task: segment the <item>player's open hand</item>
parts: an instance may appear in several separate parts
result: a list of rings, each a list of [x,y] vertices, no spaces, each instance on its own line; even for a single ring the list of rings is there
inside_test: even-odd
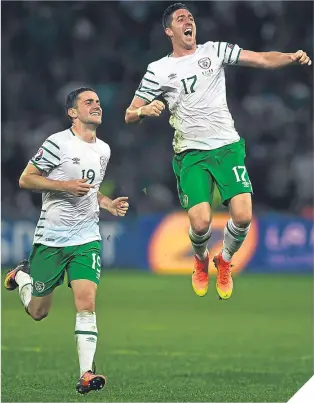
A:
[[[144,116],[156,117],[160,116],[164,109],[165,109],[165,105],[163,102],[156,100],[141,108],[141,115]]]
[[[313,63],[307,54],[307,53],[302,50],[298,50],[298,51],[292,54],[291,57],[293,62],[298,63],[302,65],[310,65]]]
[[[71,194],[75,196],[81,197],[86,195],[94,185],[93,185],[86,183],[88,180],[86,177],[85,179],[73,180],[64,182],[64,187],[65,187],[64,191]]]
[[[127,202],[128,198],[129,197],[119,197],[112,201],[112,204],[110,210],[111,214],[115,215],[116,216],[125,216],[127,212],[129,207],[129,203]]]

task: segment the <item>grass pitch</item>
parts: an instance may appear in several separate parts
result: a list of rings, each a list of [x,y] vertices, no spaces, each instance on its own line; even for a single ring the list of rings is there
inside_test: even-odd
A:
[[[25,314],[16,292],[2,291],[2,402],[92,402],[96,401],[109,402],[262,402],[287,401],[313,374],[312,276],[243,275],[236,277],[234,295],[230,301],[219,301],[215,292],[213,278],[207,296],[203,298],[195,297],[190,284],[190,276],[158,276],[148,273],[119,271],[104,273],[99,289],[97,304],[97,318],[99,338],[96,356],[97,369],[108,376],[108,384],[103,391],[82,396],[75,394],[75,386],[79,373],[74,335],[75,315],[71,292],[65,285],[56,289],[52,311],[42,322],[35,322]]]

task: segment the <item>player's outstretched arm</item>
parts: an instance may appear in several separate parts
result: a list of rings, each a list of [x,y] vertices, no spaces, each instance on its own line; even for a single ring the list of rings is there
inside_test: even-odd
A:
[[[292,64],[311,65],[312,62],[308,55],[304,51],[300,50],[294,53],[268,52],[255,52],[247,50],[242,50],[239,59],[238,64],[244,66],[254,67],[259,68],[272,69],[281,68]]]
[[[99,206],[102,208],[106,210],[115,216],[125,216],[129,207],[129,203],[127,202],[128,198],[129,197],[118,197],[117,199],[113,200],[112,200],[106,196],[102,195],[103,194],[99,191],[97,195]]]
[[[32,164],[28,164],[24,170],[19,180],[19,185],[21,188],[43,192],[51,191],[60,192],[66,192],[79,197],[86,195],[89,191],[95,185],[92,185],[85,183],[88,179],[83,179],[68,181],[51,180],[43,176],[43,173],[39,170]]]
[[[126,111],[125,116],[125,121],[127,124],[134,123],[138,123],[144,116],[156,117],[160,116],[160,115],[165,108],[165,106],[163,102],[155,100],[148,104],[146,104],[145,100],[135,96],[133,99],[131,104]]]

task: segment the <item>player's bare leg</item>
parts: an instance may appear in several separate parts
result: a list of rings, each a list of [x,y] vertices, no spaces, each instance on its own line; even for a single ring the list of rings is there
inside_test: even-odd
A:
[[[13,269],[8,272],[5,278],[4,285],[6,289],[11,291],[18,288],[19,294],[21,301],[24,306],[26,311],[34,320],[39,321],[47,316],[51,306],[52,300],[52,293],[46,296],[40,297],[36,297],[32,296],[32,289],[31,278],[29,274],[29,263],[27,260],[23,260],[17,267]]]
[[[191,207],[188,211],[190,222],[189,236],[195,253],[195,259],[194,268],[192,276],[192,287],[197,296],[205,296],[207,292],[209,280],[208,271],[209,257],[207,247],[208,241],[211,235],[211,227],[210,229],[211,215],[210,206],[208,202],[203,202]]]
[[[214,263],[218,271],[217,278],[216,289],[218,294],[221,299],[228,299],[231,297],[233,289],[233,282],[231,274],[231,258],[239,249],[243,243],[248,233],[252,216],[252,202],[250,193],[244,193],[236,196],[230,200],[229,207],[231,217],[227,223],[224,232],[224,238],[222,251],[214,257]]]
[[[105,386],[106,382],[105,376],[95,374],[94,359],[96,349],[98,333],[97,329],[95,309],[95,301],[97,286],[95,283],[89,280],[81,279],[83,280],[72,280],[71,285],[74,296],[74,301],[77,312],[76,319],[75,331],[80,369],[80,378],[76,386],[77,392],[84,394],[94,390],[96,391],[101,389]]]

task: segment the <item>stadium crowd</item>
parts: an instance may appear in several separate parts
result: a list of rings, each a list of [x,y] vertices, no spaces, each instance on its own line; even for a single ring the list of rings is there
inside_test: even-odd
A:
[[[37,217],[41,196],[18,189],[18,179],[29,158],[34,155],[46,137],[69,126],[64,109],[65,96],[76,87],[87,86],[94,88],[100,97],[103,109],[103,122],[98,135],[111,146],[112,154],[102,191],[109,196],[129,195],[132,213],[167,211],[179,207],[176,191],[176,184],[171,165],[172,153],[172,130],[168,123],[168,112],[160,119],[143,121],[139,126],[127,126],[124,121],[124,114],[143,75],[149,62],[156,60],[170,52],[170,46],[161,26],[161,15],[169,2],[143,2],[118,1],[114,2],[3,2],[2,7],[2,215],[8,218]],[[240,135],[245,138],[247,149],[247,165],[255,193],[255,211],[280,211],[299,214],[306,206],[313,205],[313,123],[312,68],[293,66],[282,70],[270,71],[231,66],[226,69],[228,103]],[[250,2],[217,2],[187,2],[196,19],[198,43],[203,43],[209,40],[235,43],[244,48],[257,51],[275,50],[291,53],[303,48],[312,57],[313,41],[312,28],[313,2],[254,1]]]

